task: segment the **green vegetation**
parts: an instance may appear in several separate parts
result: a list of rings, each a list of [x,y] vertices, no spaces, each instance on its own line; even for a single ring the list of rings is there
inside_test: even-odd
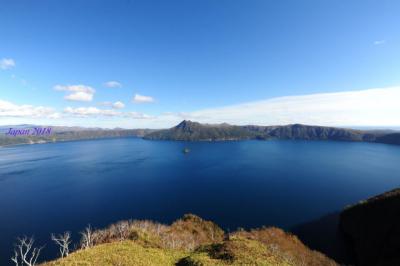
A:
[[[156,131],[145,135],[144,138],[147,139],[170,140],[176,140],[195,141],[200,140],[204,141],[221,140],[230,140],[251,139],[256,138],[259,134],[257,132],[253,132],[249,130],[244,127],[237,126],[233,126],[226,124],[214,125],[202,124],[195,122],[187,121],[183,121],[178,125],[170,129]]]
[[[119,265],[135,265],[139,266],[158,265],[174,265],[174,263],[186,254],[185,252],[176,250],[165,250],[157,248],[145,247],[133,241],[127,240],[118,242],[102,244],[88,249],[77,251],[65,258],[52,262],[43,265],[63,265],[67,266],[71,265],[102,265],[106,266]]]
[[[361,141],[394,144],[400,145],[400,133],[391,131],[367,131],[339,128],[302,125],[298,124],[281,126],[237,126],[226,124],[201,124],[196,122],[184,121],[172,128],[163,130],[141,129],[109,129],[89,128],[67,127],[52,127],[52,134],[47,136],[7,136],[5,133],[9,127],[0,127],[0,146],[23,144],[27,144],[79,140],[84,140],[102,138],[135,137],[140,137],[151,140],[170,140],[193,141],[216,141],[237,140],[256,139],[260,140],[283,139],[322,140]]]
[[[400,133],[394,133],[390,131],[366,131],[340,128],[316,126],[312,126],[297,124],[281,126],[235,126],[227,124],[217,124],[213,125],[187,121],[183,121],[178,125],[170,129],[156,131],[148,133],[144,137],[145,139],[162,140],[202,141],[215,141],[232,140],[255,139],[263,140],[278,139],[324,140],[357,141],[375,142],[393,144],[400,144]]]
[[[112,225],[105,229],[91,232],[92,243],[86,246],[86,238],[82,238],[82,247],[67,257],[43,264],[44,266],[57,265],[63,266],[82,265],[169,265],[197,266],[202,265],[279,265],[283,266],[296,265],[338,265],[333,261],[320,253],[309,249],[296,237],[277,228],[264,228],[247,231],[242,230],[228,234],[215,224],[192,214],[189,214],[169,225],[165,225],[149,221],[123,221]]]
[[[52,127],[52,133],[48,135],[35,136],[31,135],[10,136],[6,135],[8,128],[3,127],[3,130],[0,130],[0,146],[14,145],[23,144],[32,144],[52,142],[68,141],[77,140],[84,140],[104,138],[134,137],[143,137],[144,135],[154,131],[149,129],[100,129],[96,128],[90,129],[91,128],[65,127]],[[30,126],[25,126],[25,128],[30,128]]]

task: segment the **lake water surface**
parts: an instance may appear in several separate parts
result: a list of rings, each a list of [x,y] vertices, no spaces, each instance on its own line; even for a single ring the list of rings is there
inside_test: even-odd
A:
[[[187,213],[193,213],[216,222],[221,226],[232,231],[239,227],[249,228],[270,225],[286,228],[312,220],[341,209],[347,205],[368,197],[400,186],[400,147],[381,144],[320,141],[249,141],[227,142],[195,142],[151,141],[134,138],[122,138],[20,146],[0,148],[0,265],[8,265],[15,238],[22,235],[34,235],[38,245],[46,244],[42,259],[55,257],[56,251],[50,240],[50,233],[73,232],[74,240],[79,240],[78,232],[88,224],[98,228],[123,219],[150,219],[169,223]],[[187,146],[192,151],[185,155],[181,150]]]

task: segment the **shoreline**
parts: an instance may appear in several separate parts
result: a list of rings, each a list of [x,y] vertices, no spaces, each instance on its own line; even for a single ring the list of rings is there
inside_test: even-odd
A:
[[[320,139],[310,139],[288,138],[279,138],[261,139],[255,138],[219,139],[200,139],[196,140],[174,139],[158,139],[148,138],[141,136],[103,136],[105,137],[91,138],[72,139],[56,140],[44,140],[28,142],[17,143],[9,144],[0,144],[0,148],[5,148],[24,145],[30,145],[45,144],[63,142],[85,141],[92,140],[109,139],[132,138],[140,138],[147,141],[166,141],[187,142],[191,143],[200,142],[235,142],[252,140],[257,141],[282,141],[289,140],[310,141],[314,142],[315,141],[330,141],[352,143],[363,143],[380,144],[400,146],[396,143],[389,143],[374,141],[352,140],[342,140]]]

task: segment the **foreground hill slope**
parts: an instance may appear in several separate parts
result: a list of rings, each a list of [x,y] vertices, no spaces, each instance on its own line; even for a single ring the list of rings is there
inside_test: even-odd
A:
[[[264,228],[247,231],[243,230],[227,234],[214,223],[204,220],[197,216],[189,214],[168,226],[148,221],[126,221],[115,224],[106,229],[95,231],[93,247],[79,250],[65,258],[42,264],[47,266],[54,265],[70,266],[75,265],[179,265],[280,265],[284,266],[295,265],[338,265],[333,261],[320,253],[309,249],[295,236],[287,233],[277,228]]]
[[[165,250],[149,247],[145,247],[129,240],[125,240],[125,241],[101,244],[89,249],[76,251],[66,258],[52,262],[43,264],[44,265],[63,265],[67,266],[86,265],[102,265],[106,266],[108,265],[112,266],[117,265],[125,266],[130,265],[140,266],[159,265],[174,265],[178,260],[186,255],[187,253],[173,250]]]
[[[396,133],[389,131],[366,131],[341,128],[303,125],[298,124],[279,126],[237,126],[226,124],[202,124],[195,122],[185,120],[173,128],[151,132],[144,136],[145,139],[160,140],[202,141],[215,141],[232,140],[255,139],[265,140],[276,139],[322,140],[357,141],[361,141],[376,142],[392,144],[400,144],[400,133]]]
[[[348,240],[348,245],[355,257],[358,266],[370,266],[374,265],[383,266],[400,265],[400,189],[395,189],[349,207],[342,212],[340,218],[340,226]]]

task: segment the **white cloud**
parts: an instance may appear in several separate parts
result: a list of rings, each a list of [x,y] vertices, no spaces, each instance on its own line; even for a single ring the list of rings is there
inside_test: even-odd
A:
[[[153,117],[151,116],[137,112],[121,112],[111,109],[99,109],[95,107],[82,107],[76,108],[68,107],[64,109],[64,113],[72,115],[79,117],[100,116],[118,117],[123,118],[144,119],[149,119]]]
[[[373,44],[376,45],[381,45],[386,43],[386,40],[376,40],[378,41],[374,41]]]
[[[125,107],[125,104],[123,102],[119,101],[113,103],[111,102],[105,101],[107,102],[100,102],[99,105],[109,107],[111,107],[115,109],[121,109]]]
[[[84,117],[89,116],[96,115],[111,116],[115,116],[120,115],[120,113],[114,110],[106,109],[107,110],[101,109],[99,109],[95,107],[82,107],[76,108],[68,107],[64,109],[64,111],[65,113],[75,115]]]
[[[14,60],[10,58],[4,58],[0,60],[0,69],[7,70],[5,69],[10,69],[14,67],[15,67],[16,64]]]
[[[40,120],[31,117],[63,117],[57,121],[65,125],[97,126],[108,127],[143,128],[161,128],[172,127],[184,119],[188,119],[204,123],[226,123],[241,125],[251,124],[258,125],[280,125],[298,123],[314,125],[355,127],[370,126],[385,128],[396,128],[400,126],[400,87],[381,88],[355,91],[350,91],[281,97],[262,100],[221,107],[204,109],[191,112],[173,113],[164,113],[158,116],[152,116],[137,112],[123,112],[112,108],[111,104],[106,110],[94,107],[66,108],[61,115],[50,108],[25,105],[20,106],[4,101],[0,101],[0,119],[2,124],[7,122],[6,116],[12,117],[12,121],[17,121],[15,117],[28,117],[20,123],[35,123]],[[93,119],[96,117],[104,117],[104,119]]]
[[[154,98],[149,96],[139,95],[141,94],[135,94],[134,99],[133,97],[133,102],[136,103],[150,103],[154,102]]]
[[[125,112],[127,113],[123,113],[123,117],[138,119],[150,119],[155,118],[155,117],[145,114],[138,112]]]
[[[53,87],[55,88],[54,89],[58,91],[62,91],[77,92],[83,92],[95,94],[95,90],[91,87],[86,85],[57,85]]]
[[[92,101],[95,91],[95,89],[89,86],[85,85],[57,85],[53,87],[55,88],[54,89],[58,91],[64,91],[71,92],[71,93],[65,96],[64,99],[72,101]]]
[[[120,82],[116,81],[107,81],[109,82],[105,82],[103,85],[108,88],[118,88],[122,87],[122,84]]]
[[[118,101],[114,103],[113,102],[112,107],[115,109],[121,109],[125,107],[125,104],[123,102],[119,101]]]
[[[93,94],[88,93],[84,92],[77,92],[64,96],[64,99],[72,101],[92,101],[93,97]]]
[[[61,118],[62,116],[63,115],[57,112],[55,113],[54,113],[48,116],[48,118],[55,119]]]
[[[399,102],[400,96],[400,87],[391,87],[356,91],[352,91],[295,96],[281,97],[229,106],[217,108],[213,108],[187,113],[186,115],[192,119],[200,122],[209,123],[220,123],[225,122],[233,124],[279,125],[296,123],[331,126],[400,126],[400,106]]]
[[[103,106],[111,107],[113,104],[114,103],[106,101],[104,102],[99,102],[98,105]]]
[[[18,105],[7,101],[1,100],[0,101],[0,117],[19,117],[42,118],[59,118],[59,113],[55,112],[54,108],[40,106],[24,105]]]

